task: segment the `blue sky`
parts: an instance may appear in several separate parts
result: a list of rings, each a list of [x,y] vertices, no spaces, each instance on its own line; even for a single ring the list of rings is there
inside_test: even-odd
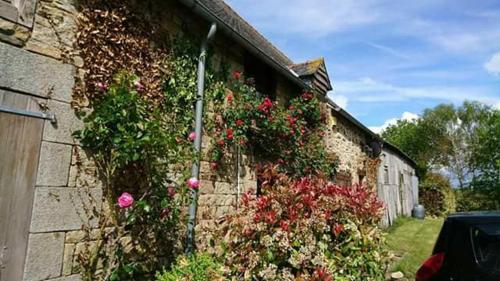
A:
[[[421,0],[417,1],[368,0],[228,0],[230,5],[295,62],[321,57],[325,58],[334,89],[329,96],[366,125],[377,131],[386,124],[400,118],[415,118],[423,109],[442,103],[460,104],[464,100],[478,100],[500,109],[500,1]]]

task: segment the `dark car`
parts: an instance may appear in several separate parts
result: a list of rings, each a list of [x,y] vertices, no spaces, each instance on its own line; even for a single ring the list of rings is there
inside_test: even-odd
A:
[[[444,223],[436,243],[431,257],[425,261],[417,273],[416,281],[500,281],[500,212],[473,212],[471,213],[458,213],[448,216]]]

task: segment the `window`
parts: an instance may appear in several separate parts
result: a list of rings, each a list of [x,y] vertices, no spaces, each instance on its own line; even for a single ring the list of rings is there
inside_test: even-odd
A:
[[[384,167],[384,182],[385,184],[389,184],[390,183],[389,180],[389,168],[386,164]]]
[[[268,66],[250,54],[245,55],[244,67],[245,77],[253,79],[255,84],[255,88],[261,93],[268,96],[275,101],[276,95],[276,87],[277,89],[276,81],[276,77],[274,71]]]
[[[0,0],[0,18],[2,18],[22,25],[31,28],[33,24],[35,9],[36,0]]]
[[[492,223],[490,224],[486,224],[478,225],[471,230],[471,234],[472,238],[474,254],[477,262],[486,269],[494,271],[500,271],[500,224],[496,223]]]

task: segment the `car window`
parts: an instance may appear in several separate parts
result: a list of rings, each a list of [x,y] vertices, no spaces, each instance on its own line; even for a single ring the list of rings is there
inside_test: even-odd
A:
[[[475,258],[479,265],[490,270],[500,271],[500,223],[493,224],[486,224],[474,226],[471,230],[471,235]]]

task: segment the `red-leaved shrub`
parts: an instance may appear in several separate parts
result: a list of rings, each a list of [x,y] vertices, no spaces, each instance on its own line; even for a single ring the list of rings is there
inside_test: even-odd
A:
[[[384,268],[383,257],[381,253],[381,232],[377,225],[383,208],[382,203],[378,200],[375,192],[362,186],[340,187],[320,177],[306,177],[295,180],[276,172],[276,168],[268,168],[261,176],[261,195],[257,196],[248,193],[244,195],[236,213],[226,218],[213,233],[216,253],[225,263],[229,278],[256,280],[382,280]]]

